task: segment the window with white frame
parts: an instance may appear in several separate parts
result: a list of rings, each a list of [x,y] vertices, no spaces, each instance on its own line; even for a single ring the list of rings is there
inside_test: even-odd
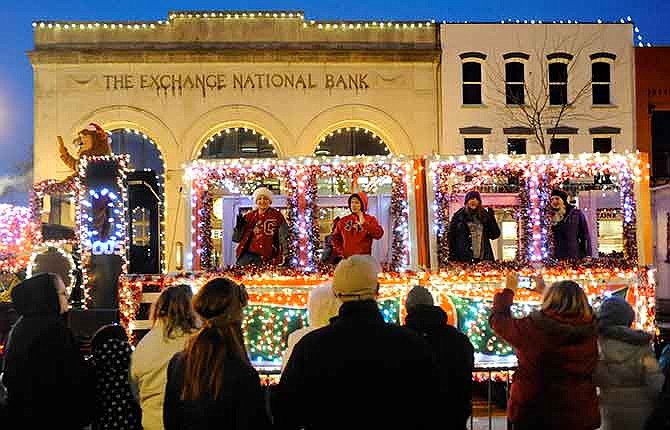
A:
[[[608,62],[597,61],[592,63],[592,99],[594,105],[607,105],[611,103],[610,95],[611,75],[610,71],[611,67]]]
[[[563,105],[567,104],[568,67],[566,63],[559,62],[549,63],[549,91],[550,105]]]
[[[476,61],[468,61],[463,63],[462,67],[463,85],[463,105],[477,105],[482,104],[482,96],[481,92],[482,84],[482,75],[481,64]]]
[[[549,61],[548,68],[549,96],[549,104],[553,106],[559,106],[568,104],[568,66],[573,57],[571,54],[563,53],[555,53],[547,55],[547,60]]]
[[[466,52],[459,55],[462,61],[462,99],[463,105],[482,105],[482,67],[483,63],[486,59],[487,55],[479,52]]]
[[[505,62],[505,89],[506,105],[521,105],[525,104],[525,64],[529,59],[531,55],[521,52],[511,52],[502,55]]]

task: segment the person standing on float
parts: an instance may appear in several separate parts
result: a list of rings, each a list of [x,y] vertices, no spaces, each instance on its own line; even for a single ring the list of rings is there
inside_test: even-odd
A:
[[[560,260],[591,257],[591,242],[587,222],[585,216],[581,210],[568,203],[568,195],[565,191],[558,189],[554,189],[551,194],[550,204],[552,212],[552,230],[554,245],[554,258]]]
[[[353,255],[371,255],[372,251],[372,241],[381,239],[384,233],[383,229],[374,215],[366,214],[368,206],[368,199],[366,194],[361,192],[351,194],[348,200],[348,206],[352,213],[342,218],[337,223],[332,234],[332,241],[333,247],[337,254],[344,258],[348,258]]]
[[[459,262],[494,261],[494,256],[490,241],[500,238],[501,232],[492,208],[484,209],[480,193],[476,191],[470,191],[465,195],[464,206],[455,213],[450,222],[448,230],[449,252],[449,260]]]
[[[254,191],[253,196],[256,208],[246,213],[238,222],[235,230],[243,232],[236,251],[237,261],[236,266],[241,267],[251,265],[278,265],[285,264],[287,248],[288,226],[286,220],[279,210],[271,207],[273,196],[272,192],[266,187],[260,187]]]

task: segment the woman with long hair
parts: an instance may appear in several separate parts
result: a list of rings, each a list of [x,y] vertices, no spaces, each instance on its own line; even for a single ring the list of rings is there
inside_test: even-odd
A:
[[[249,361],[244,343],[242,330],[243,308],[247,304],[248,298],[245,288],[226,278],[216,278],[206,283],[193,298],[193,307],[203,321],[202,327],[190,338],[183,352],[178,353],[170,360],[164,408],[164,421],[166,430],[186,429],[212,429],[216,428],[237,429],[262,429],[270,425],[265,408],[264,394],[258,374]]]
[[[512,272],[507,279],[505,289],[495,295],[492,313],[489,319],[490,326],[497,334],[514,347],[518,360],[518,368],[514,376],[508,408],[508,418],[514,425],[514,430],[537,429],[556,430],[560,429],[581,430],[593,430],[600,426],[600,418],[596,388],[592,379],[598,360],[597,336],[593,313],[585,293],[579,285],[572,281],[559,281],[546,288],[540,277],[535,283],[543,294],[541,309],[519,319],[512,317],[511,308],[518,283],[518,275]]]
[[[191,302],[193,295],[190,285],[176,285],[164,289],[152,307],[150,317],[153,325],[151,330],[142,338],[132,355],[130,378],[133,393],[139,401],[142,408],[142,425],[145,430],[163,430],[163,406],[167,376],[167,370],[168,364],[173,355],[183,349],[188,339],[197,327],[197,318],[193,310]]]

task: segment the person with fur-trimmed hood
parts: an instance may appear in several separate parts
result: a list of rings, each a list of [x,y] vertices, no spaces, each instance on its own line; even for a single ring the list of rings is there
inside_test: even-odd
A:
[[[564,190],[554,189],[551,194],[550,204],[552,211],[552,229],[554,245],[554,258],[561,260],[565,259],[582,258],[591,256],[591,242],[587,223],[583,211],[568,203],[568,195]]]
[[[266,187],[260,187],[254,191],[253,196],[256,208],[239,217],[235,228],[236,232],[240,237],[238,246],[236,251],[237,261],[236,265],[240,267],[250,265],[263,265],[268,264],[275,265],[286,264],[286,260],[288,232],[288,226],[286,220],[279,210],[271,207],[273,196],[272,192]]]
[[[383,229],[376,217],[367,213],[368,205],[368,198],[366,194],[362,192],[352,193],[348,200],[348,206],[352,213],[342,218],[336,225],[332,235],[332,241],[333,247],[337,254],[345,258],[355,255],[372,255],[372,241],[381,239],[384,233]]]
[[[501,233],[493,212],[491,208],[484,209],[480,193],[476,191],[470,191],[465,195],[464,206],[455,213],[450,222],[448,231],[449,253],[449,260],[460,262],[493,261],[494,257],[493,251],[490,241],[499,238]]]
[[[599,338],[599,360],[594,376],[594,381],[600,389],[599,398],[602,421],[601,430],[643,429],[646,420],[650,417],[664,382],[664,377],[651,346],[652,335],[644,331],[630,328],[635,318],[635,313],[631,305],[622,298],[614,296],[604,300],[598,313],[597,322]]]

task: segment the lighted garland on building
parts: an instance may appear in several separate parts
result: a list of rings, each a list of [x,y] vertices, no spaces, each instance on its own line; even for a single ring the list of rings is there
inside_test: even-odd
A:
[[[409,257],[410,253],[408,185],[412,179],[413,167],[411,160],[398,157],[394,158],[381,156],[369,157],[337,157],[333,158],[321,157],[312,166],[312,173],[310,177],[312,190],[316,194],[316,182],[318,177],[348,177],[355,181],[359,176],[376,177],[391,177],[391,193],[390,212],[392,223],[392,231],[387,233],[392,235],[391,244],[391,256],[389,264],[389,271],[403,271],[409,264]],[[316,232],[318,232],[318,221],[316,215],[316,204],[314,203],[310,218],[312,224],[317,224]]]
[[[204,255],[212,255],[211,226],[212,219],[210,210],[202,213],[204,193],[218,186],[229,187],[234,184],[239,184],[273,178],[289,178],[287,185],[288,190],[297,188],[296,178],[290,178],[286,162],[281,160],[245,160],[234,159],[230,160],[219,160],[215,162],[202,160],[195,161],[186,168],[186,180],[191,186],[191,200],[192,216],[191,231],[193,247],[192,251],[194,270],[211,269],[211,257],[209,262],[199,256]],[[292,250],[297,248],[297,239],[290,230],[289,239]],[[204,231],[208,227],[210,234],[206,237]],[[293,255],[289,254],[289,259],[293,259]],[[231,190],[239,193],[239,189]],[[293,207],[288,207],[290,213]]]
[[[309,158],[294,160],[246,160],[242,163],[238,160],[223,160],[215,162],[199,160],[188,166],[186,175],[191,184],[192,230],[194,269],[212,270],[210,263],[212,251],[211,235],[207,235],[205,231],[211,227],[211,209],[203,206],[206,196],[204,192],[225,181],[239,184],[245,182],[270,178],[286,178],[289,233],[289,258],[292,266],[301,268],[305,271],[313,271],[316,267],[316,253],[319,248],[319,233],[317,208],[318,177],[350,177],[367,176],[372,177],[389,176],[392,180],[391,202],[390,209],[392,220],[392,249],[390,265],[391,270],[401,270],[409,265],[409,220],[408,183],[411,179],[412,165],[408,160],[385,157],[338,157],[334,158],[321,158],[315,163]]]
[[[616,154],[581,154],[577,157],[556,155],[548,156],[543,155],[526,157],[500,155],[487,158],[479,156],[442,159],[438,155],[431,163],[431,173],[435,203],[433,207],[434,219],[433,230],[437,233],[438,245],[438,261],[441,268],[448,264],[448,245],[446,236],[448,226],[449,200],[454,193],[470,190],[491,182],[495,177],[520,175],[522,187],[520,197],[524,200],[526,213],[520,218],[527,223],[524,230],[526,237],[520,237],[520,244],[526,248],[525,260],[534,263],[550,263],[549,258],[553,248],[548,207],[552,188],[560,186],[566,179],[600,175],[610,175],[617,178],[621,197],[621,203],[624,215],[624,252],[626,264],[636,264],[638,254],[636,238],[636,208],[634,196],[634,187],[641,174],[639,157],[634,154]],[[470,181],[452,186],[451,179],[459,175],[471,177]],[[523,257],[523,253],[517,254]]]
[[[571,155],[567,158],[562,158],[553,157],[549,159],[550,186],[554,187],[559,186],[568,179],[601,175],[608,175],[616,180],[619,187],[621,206],[623,213],[624,247],[624,259],[626,264],[634,265],[638,263],[636,204],[634,196],[635,183],[639,182],[641,173],[640,160],[637,154],[581,154],[576,158]]]
[[[448,233],[450,206],[455,199],[455,194],[464,194],[472,190],[477,190],[484,186],[493,184],[496,178],[521,178],[528,174],[528,166],[529,162],[527,157],[500,156],[496,158],[491,157],[487,159],[479,156],[469,158],[465,156],[457,158],[451,157],[444,159],[437,156],[430,163],[430,176],[432,180],[434,201],[432,208],[433,214],[433,230],[437,236],[437,243],[438,267],[442,268],[449,264],[449,252]],[[461,182],[455,182],[456,178],[461,178]],[[521,251],[516,255],[523,255]],[[523,235],[518,239],[523,240]],[[465,181],[466,176],[469,180]]]

